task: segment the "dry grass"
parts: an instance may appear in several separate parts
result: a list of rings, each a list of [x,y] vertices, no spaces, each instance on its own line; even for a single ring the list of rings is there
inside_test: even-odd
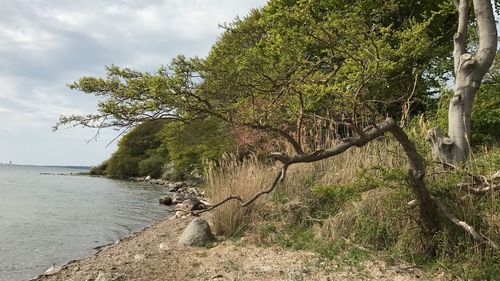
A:
[[[244,201],[266,187],[272,182],[274,174],[273,168],[266,165],[256,159],[256,157],[251,157],[241,162],[237,161],[235,157],[230,155],[225,155],[217,165],[212,163],[208,165],[207,174],[207,193],[212,202],[219,202],[231,195],[239,195]],[[225,235],[230,236],[238,233],[249,224],[253,217],[252,214],[259,211],[265,203],[259,200],[247,208],[242,208],[238,202],[232,201],[219,207],[212,212],[212,218],[215,232],[220,235]]]
[[[336,185],[341,185],[353,182],[366,170],[375,167],[387,168],[398,167],[406,167],[407,161],[401,148],[394,140],[384,138],[371,142],[360,148],[354,147],[339,155],[320,161],[312,163],[297,164],[289,168],[288,175],[283,188],[287,193],[299,195],[309,191],[309,188],[313,186]]]
[[[393,141],[386,139],[382,139],[373,142],[361,148],[353,148],[338,156],[310,164],[298,164],[290,167],[285,182],[277,187],[277,191],[286,198],[289,203],[277,208],[273,211],[281,213],[283,218],[289,222],[295,216],[295,221],[299,221],[298,214],[307,216],[304,200],[311,191],[313,187],[319,185],[344,184],[354,181],[364,169],[375,166],[390,167],[398,167],[407,164],[399,146]],[[213,202],[218,202],[230,195],[238,195],[245,199],[267,187],[271,184],[277,168],[263,163],[255,157],[251,157],[241,162],[236,160],[235,156],[226,156],[217,164],[209,164],[207,171],[207,193]],[[230,202],[213,211],[214,228],[218,234],[232,236],[254,221],[270,215],[273,203],[269,200],[272,196],[265,196],[247,208],[241,208],[237,202]]]

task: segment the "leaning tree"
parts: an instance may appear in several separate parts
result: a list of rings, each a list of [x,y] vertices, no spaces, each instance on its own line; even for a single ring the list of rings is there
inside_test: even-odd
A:
[[[467,160],[470,151],[471,129],[471,116],[474,99],[483,78],[492,64],[496,55],[498,38],[491,0],[472,0],[473,15],[471,13],[471,0],[454,0],[453,2],[459,14],[457,31],[454,36],[454,47],[453,54],[455,81],[454,94],[450,101],[448,113],[448,137],[444,136],[439,127],[434,128],[429,131],[428,138],[432,145],[433,154],[435,158],[447,163],[454,162],[462,162]],[[471,16],[475,17],[479,38],[475,52],[468,49],[468,29],[471,25],[470,20]]]
[[[274,159],[282,164],[273,184],[249,199],[232,196],[213,206],[217,207],[231,200],[239,201],[244,206],[250,204],[260,196],[270,192],[283,180],[289,167],[299,163],[309,163],[335,156],[353,147],[360,147],[387,133],[391,133],[403,147],[409,163],[408,179],[419,206],[422,228],[430,241],[440,226],[438,215],[443,214],[477,240],[496,248],[467,224],[453,216],[428,190],[425,181],[425,163],[400,125],[387,115],[399,114],[393,107],[418,95],[423,98],[431,82],[424,80],[432,70],[421,66],[433,63],[436,40],[431,32],[440,29],[436,25],[449,23],[446,16],[440,19],[432,10],[435,1],[419,1],[429,6],[427,18],[414,10],[422,5],[400,11],[407,1],[356,1],[349,3],[342,1],[270,1],[262,13],[257,11],[248,19],[228,28],[206,60],[177,58],[168,70],[162,69],[156,74],[141,73],[126,69],[110,68],[107,79],[83,78],[70,86],[75,89],[106,98],[99,104],[99,113],[94,115],[62,117],[58,125],[71,124],[93,127],[129,127],[149,119],[168,119],[185,122],[211,115],[234,125],[242,125],[271,133],[288,141],[292,148],[290,153],[273,153]],[[457,87],[458,96],[451,103],[461,105],[460,120],[465,133],[465,97],[473,96],[492,61],[496,48],[496,31],[491,4],[488,0],[474,0],[474,6],[481,40],[475,56],[465,54],[465,29],[469,20],[468,1],[455,1],[459,9],[459,33],[455,37],[455,55],[457,78],[464,77],[464,86]],[[304,141],[304,127],[313,125],[318,118],[348,129],[349,134],[325,147],[312,146]],[[451,142],[439,136],[438,147],[458,146],[458,141]]]

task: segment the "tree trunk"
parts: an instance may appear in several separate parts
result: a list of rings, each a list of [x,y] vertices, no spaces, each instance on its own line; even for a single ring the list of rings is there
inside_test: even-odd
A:
[[[443,136],[439,128],[434,128],[429,132],[428,139],[433,147],[433,154],[435,159],[446,162],[463,162],[468,159],[471,136],[471,117],[473,102],[477,91],[485,74],[493,62],[496,53],[497,45],[497,31],[492,6],[490,0],[474,0],[473,3],[479,34],[479,47],[475,54],[467,53],[467,28],[469,20],[470,9],[468,0],[454,0],[454,3],[459,12],[459,20],[458,29],[454,37],[454,52],[453,50],[454,61],[455,83],[454,94],[450,102],[448,116],[448,132],[449,138]]]
[[[423,159],[417,151],[415,147],[401,127],[394,125],[390,131],[392,134],[402,146],[409,161],[409,168],[408,173],[412,190],[416,197],[418,202],[420,217],[422,221],[423,232],[426,237],[426,241],[433,241],[433,237],[435,233],[439,228],[440,224],[438,218],[438,210],[428,190],[424,179],[426,171],[425,170],[425,164]],[[429,245],[429,249],[434,249],[433,245]]]

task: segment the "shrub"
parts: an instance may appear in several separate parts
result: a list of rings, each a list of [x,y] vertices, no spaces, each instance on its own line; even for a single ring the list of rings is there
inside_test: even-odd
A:
[[[149,175],[153,178],[159,178],[162,174],[162,167],[164,164],[165,160],[161,157],[157,155],[152,155],[150,157],[140,161],[138,164],[139,173],[141,176],[145,176]]]
[[[100,164],[91,168],[90,173],[90,175],[98,176],[102,176],[106,174],[106,172],[105,174],[108,165],[108,161],[106,160]]]

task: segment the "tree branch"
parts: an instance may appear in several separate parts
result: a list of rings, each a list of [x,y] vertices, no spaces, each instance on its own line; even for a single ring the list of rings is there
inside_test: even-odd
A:
[[[475,0],[473,1],[476,20],[478,25],[479,39],[479,46],[475,56],[477,63],[476,76],[481,78],[485,75],[495,58],[497,47],[497,39],[498,41],[496,24],[493,12],[492,4],[490,0]],[[466,0],[462,0],[463,2],[467,2]]]
[[[460,56],[466,53],[467,27],[469,20],[470,7],[469,6],[469,0],[454,0],[455,7],[457,8],[459,14],[458,25],[457,31],[454,36],[454,49],[453,53],[454,61],[454,66],[455,74],[458,73],[458,70],[460,62]]]
[[[285,131],[277,128],[275,128],[269,125],[265,125],[257,123],[241,123],[240,125],[249,127],[255,129],[259,130],[263,130],[273,132],[278,134],[284,138],[291,144],[295,151],[295,152],[300,155],[305,153],[304,152],[301,145],[289,134]]]
[[[475,240],[481,243],[486,245],[495,250],[498,251],[498,246],[494,243],[478,233],[477,233],[473,227],[469,225],[465,222],[460,220],[453,215],[445,205],[436,198],[432,196],[432,199],[438,207],[443,215],[455,224],[465,230],[465,232]]]
[[[272,184],[268,188],[261,191],[255,194],[249,199],[247,201],[243,201],[241,197],[237,195],[232,195],[228,197],[206,209],[197,211],[191,211],[191,214],[196,215],[206,212],[210,211],[224,204],[229,201],[235,200],[240,203],[240,207],[246,207],[251,204],[256,200],[263,195],[271,193],[275,189],[278,184],[284,180],[286,176],[286,172],[289,165],[284,164],[281,169],[277,174]]]

